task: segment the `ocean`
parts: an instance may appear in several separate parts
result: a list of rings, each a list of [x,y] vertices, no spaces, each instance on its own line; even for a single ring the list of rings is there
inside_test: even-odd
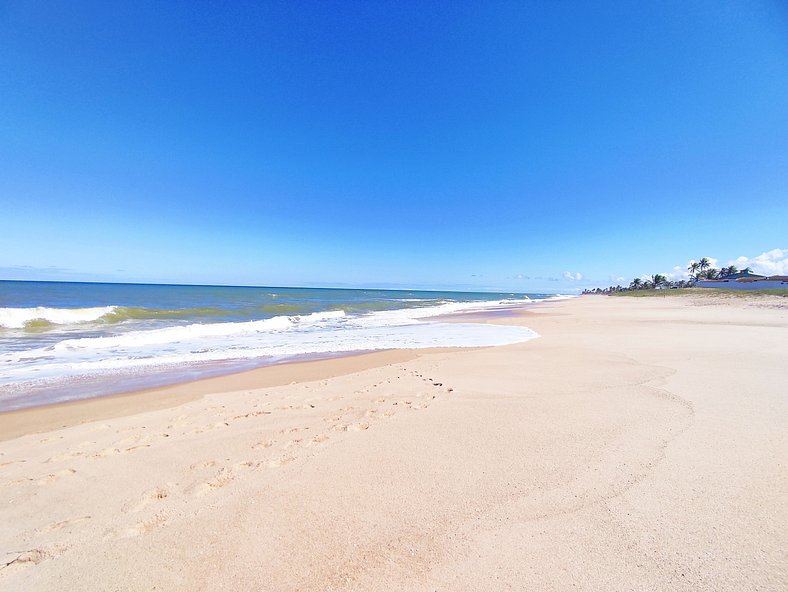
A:
[[[469,347],[511,344],[534,338],[537,334],[524,327],[462,322],[448,322],[435,316],[477,311],[504,310],[555,296],[548,294],[490,293],[307,288],[286,288],[0,281],[0,411],[147,388],[289,361],[396,348]]]

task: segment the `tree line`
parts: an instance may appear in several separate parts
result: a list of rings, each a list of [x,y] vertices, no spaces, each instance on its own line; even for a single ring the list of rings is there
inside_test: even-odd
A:
[[[687,269],[691,279],[672,281],[662,274],[654,274],[647,278],[634,278],[628,286],[615,285],[605,288],[585,289],[582,294],[604,293],[604,294],[627,291],[678,288],[692,288],[698,280],[707,279],[721,279],[741,272],[752,273],[752,269],[748,266],[740,270],[734,265],[718,269],[713,267],[709,258],[704,257],[696,261],[691,261]]]

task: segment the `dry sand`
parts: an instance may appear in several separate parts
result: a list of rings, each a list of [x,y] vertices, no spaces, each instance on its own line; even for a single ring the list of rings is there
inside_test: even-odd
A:
[[[516,318],[491,322],[522,323],[540,332],[542,338],[514,346],[449,352],[393,352],[284,367],[126,397],[0,416],[0,432],[16,436],[0,443],[0,590],[269,590],[273,591],[684,590],[785,590],[788,586],[788,388],[788,311],[778,300],[671,298],[585,298],[541,306]]]

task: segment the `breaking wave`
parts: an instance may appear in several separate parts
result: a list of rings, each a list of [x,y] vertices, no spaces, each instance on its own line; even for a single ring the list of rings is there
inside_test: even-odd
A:
[[[0,308],[0,326],[9,329],[18,329],[57,325],[71,325],[96,321],[107,315],[114,313],[118,307],[114,306],[107,306],[103,307],[79,308],[49,308],[45,307],[23,308]]]
[[[44,347],[7,352],[0,355],[0,385],[32,379],[55,379],[124,369],[259,358],[284,359],[295,356],[354,352],[386,349],[444,347],[472,347],[512,344],[537,337],[534,332],[524,327],[471,323],[448,323],[429,318],[453,313],[521,306],[525,300],[505,301],[491,302],[449,302],[436,306],[378,311],[352,315],[342,310],[317,312],[304,315],[281,315],[266,319],[238,322],[191,323],[152,329],[129,330],[109,335],[63,339]],[[104,309],[81,309],[82,313],[69,316],[50,314],[51,318],[67,322],[96,321],[114,312],[115,306]],[[34,318],[30,312],[27,321]]]

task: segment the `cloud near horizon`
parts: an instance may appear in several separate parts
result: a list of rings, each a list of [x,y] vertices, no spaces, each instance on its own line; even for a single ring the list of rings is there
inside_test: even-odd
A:
[[[577,272],[573,273],[569,271],[565,271],[563,274],[563,278],[572,281],[579,281],[583,279],[583,275],[579,272]]]
[[[750,267],[754,273],[767,276],[774,275],[788,275],[788,249],[782,249],[776,248],[751,258],[745,256],[741,256],[734,260],[729,261],[727,265],[736,265],[739,269]]]
[[[770,276],[771,275],[788,275],[788,249],[782,249],[776,248],[753,257],[741,256],[733,260],[728,260],[727,265],[734,265],[739,269],[750,267],[755,274]],[[679,265],[673,267],[670,272],[662,272],[670,281],[685,280],[691,277],[687,268],[697,259],[690,259],[683,267]],[[720,268],[720,261],[712,257],[708,257],[712,268]],[[643,274],[641,278],[649,278],[649,275]]]

